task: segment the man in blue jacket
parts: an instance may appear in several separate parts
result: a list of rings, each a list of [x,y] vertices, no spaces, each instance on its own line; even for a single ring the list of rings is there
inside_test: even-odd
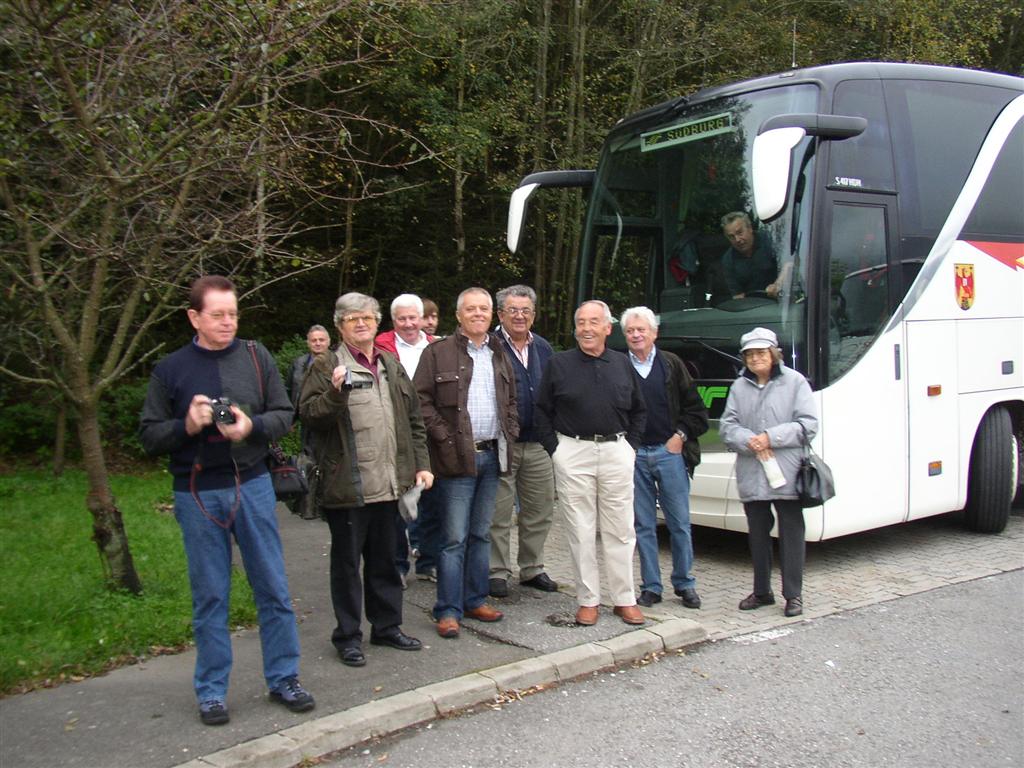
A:
[[[553,353],[550,343],[530,330],[535,317],[536,292],[527,285],[515,285],[496,292],[496,301],[500,324],[494,334],[499,339],[515,373],[519,428],[519,437],[512,448],[509,475],[500,476],[491,531],[489,594],[494,597],[508,596],[508,581],[511,577],[510,534],[515,503],[518,498],[518,562],[520,584],[546,592],[555,592],[559,586],[544,571],[544,547],[552,521],[554,498],[554,479],[551,458],[538,440],[533,428],[534,400],[545,368]]]
[[[203,724],[220,725],[229,722],[226,696],[233,655],[228,623],[231,576],[231,536],[237,542],[258,611],[264,675],[272,699],[296,713],[314,709],[314,698],[298,683],[299,645],[296,621],[291,604],[275,510],[276,500],[267,465],[268,444],[288,433],[294,411],[271,355],[262,345],[237,339],[238,311],[235,287],[227,277],[212,275],[198,278],[190,288],[188,317],[197,334],[190,343],[161,360],[152,372],[141,417],[140,439],[148,455],[169,454],[169,470],[173,477],[174,509],[183,537],[193,601],[193,628],[197,652],[193,683]]]

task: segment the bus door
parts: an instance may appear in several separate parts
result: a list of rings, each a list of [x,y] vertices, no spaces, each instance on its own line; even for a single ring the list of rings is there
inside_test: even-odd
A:
[[[907,515],[907,430],[906,349],[903,324],[889,324],[894,309],[898,307],[903,288],[899,269],[894,196],[888,195],[829,192],[820,210],[818,242],[828,244],[826,273],[817,280],[824,305],[817,310],[828,319],[821,332],[823,356],[818,372],[827,385],[822,388],[820,450],[836,476],[837,496],[828,502],[820,524],[825,538],[902,521]],[[817,522],[808,516],[808,536]]]

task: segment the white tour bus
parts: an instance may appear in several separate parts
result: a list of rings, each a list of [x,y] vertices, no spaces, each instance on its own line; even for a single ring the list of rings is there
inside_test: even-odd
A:
[[[590,187],[577,276],[577,298],[603,298],[616,314],[632,305],[649,305],[660,317],[659,346],[677,351],[691,367],[713,419],[692,488],[692,520],[695,524],[743,531],[747,524],[735,488],[734,459],[717,438],[717,420],[738,367],[738,337],[755,326],[771,327],[780,338],[787,364],[809,377],[821,416],[815,448],[834,471],[838,495],[821,508],[806,510],[808,540],[819,540],[964,508],[968,527],[994,533],[1005,527],[1014,495],[1020,493],[1024,444],[1024,79],[976,71],[894,63],[847,63],[798,70],[705,90],[645,110],[618,122],[605,141],[596,170],[542,172],[524,178],[510,200],[508,246],[517,250],[529,196],[539,187]],[[776,299],[755,290],[735,299],[722,260],[730,245],[722,233],[722,216],[744,211],[752,222],[758,247],[775,258],[781,290]],[[612,345],[625,345],[617,331]]]

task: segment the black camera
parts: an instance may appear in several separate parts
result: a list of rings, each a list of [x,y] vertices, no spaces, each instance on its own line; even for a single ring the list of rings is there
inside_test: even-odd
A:
[[[210,404],[212,410],[214,422],[222,424],[234,424],[236,419],[230,407],[234,404],[228,397],[212,398]]]
[[[355,370],[348,368],[346,371],[344,380],[342,385],[343,389],[348,390],[369,388],[373,386],[374,378],[372,374],[367,372]]]

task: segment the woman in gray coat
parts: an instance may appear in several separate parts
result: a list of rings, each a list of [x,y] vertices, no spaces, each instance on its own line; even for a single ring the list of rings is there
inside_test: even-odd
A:
[[[779,546],[786,617],[802,614],[802,582],[805,554],[805,521],[795,488],[795,482],[803,453],[802,444],[817,432],[817,414],[809,383],[800,373],[784,365],[775,332],[765,328],[756,328],[741,337],[740,351],[746,367],[731,387],[720,425],[720,435],[727,448],[737,453],[736,466],[737,487],[748,520],[749,542],[754,572],[754,591],[739,603],[740,610],[749,610],[776,603],[771,587],[773,504],[779,519]]]

